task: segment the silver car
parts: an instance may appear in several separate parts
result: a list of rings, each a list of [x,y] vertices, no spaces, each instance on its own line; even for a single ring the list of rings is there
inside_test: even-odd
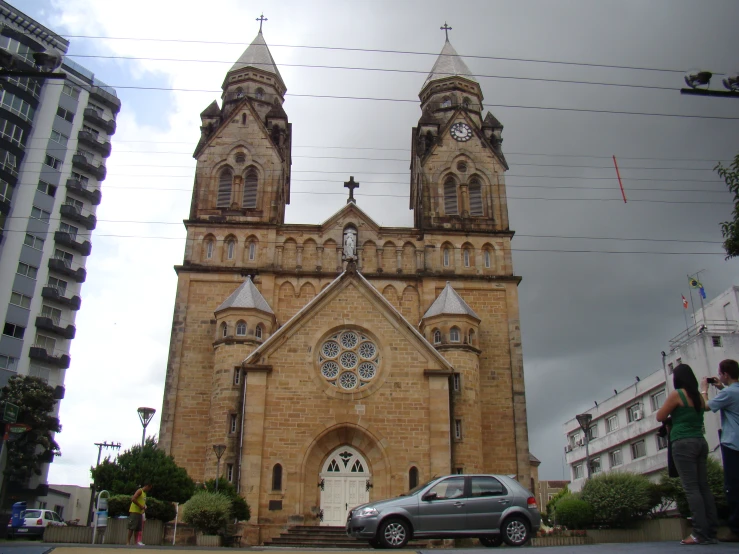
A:
[[[510,546],[522,546],[539,530],[541,519],[535,497],[515,480],[501,475],[451,475],[434,479],[415,488],[405,495],[396,498],[369,503],[350,510],[346,526],[347,534],[358,539],[366,539],[374,548],[402,548],[412,539],[475,537],[486,547],[500,546],[504,540]]]

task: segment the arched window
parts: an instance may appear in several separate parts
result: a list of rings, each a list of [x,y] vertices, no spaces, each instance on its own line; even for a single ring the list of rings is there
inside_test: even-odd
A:
[[[263,100],[264,98],[264,90],[261,88],[257,88],[255,94],[255,98],[258,100]]]
[[[409,471],[409,490],[411,490],[418,486],[419,477],[418,470],[414,465]]]
[[[444,207],[446,215],[456,215],[458,212],[457,187],[455,181],[452,179],[448,179],[444,184]]]
[[[273,468],[272,477],[272,491],[282,491],[282,466],[279,464],[275,464]]]
[[[452,327],[450,331],[450,342],[456,342],[456,343],[460,342],[460,330],[456,327]]]
[[[253,168],[248,168],[244,181],[243,201],[242,206],[245,208],[257,208],[257,199],[258,177],[257,171]]]
[[[482,188],[480,183],[477,179],[470,181],[469,188],[470,216],[483,216],[484,214],[482,195]]]
[[[243,89],[240,87],[239,86],[236,90],[236,98],[240,99],[243,98],[244,94]]]
[[[491,253],[489,250],[485,250],[484,253],[484,260],[485,268],[490,268],[491,266]]]
[[[226,322],[223,322],[221,325],[221,336],[223,337],[227,337],[227,332],[228,330]]]
[[[212,259],[213,255],[214,243],[211,239],[206,242],[206,249],[205,247],[206,253],[206,259]]]
[[[442,108],[446,108],[451,107],[451,99],[448,97],[444,97],[442,101],[441,106]]]
[[[245,154],[242,152],[238,152],[235,156],[235,160],[237,164],[242,164],[245,162],[246,158]],[[242,114],[242,115],[245,120],[246,115],[247,114]]]
[[[218,184],[217,207],[222,208],[226,208],[230,206],[231,201],[231,197],[233,176],[231,170],[227,168],[221,171]]]
[[[247,328],[247,324],[243,321],[238,321],[236,325],[236,335],[239,336],[246,336]]]
[[[468,344],[473,345],[473,342],[475,337],[475,333],[473,329],[470,329],[468,335]]]
[[[255,329],[255,337],[257,340],[261,340],[263,336],[263,328],[261,324],[259,324]]]
[[[256,244],[255,242],[251,242],[250,244],[249,242],[248,253],[248,260],[253,262],[256,258]]]
[[[470,252],[468,248],[463,251],[463,255],[464,267],[470,267]]]
[[[228,240],[226,244],[226,251],[227,259],[231,260],[234,256],[235,245],[235,241],[231,240]]]
[[[443,263],[444,267],[449,267],[450,265],[451,257],[451,253],[450,248],[444,248],[443,251]]]
[[[438,329],[433,331],[433,340],[434,344],[440,344],[442,339],[441,333]]]
[[[242,122],[241,120],[242,125],[245,125],[246,123],[246,113],[242,113]]]

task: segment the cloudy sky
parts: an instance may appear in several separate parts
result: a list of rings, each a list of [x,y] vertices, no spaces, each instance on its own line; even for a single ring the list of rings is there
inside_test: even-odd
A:
[[[410,226],[413,216],[407,205],[410,131],[420,115],[418,92],[444,41],[443,22],[453,27],[449,39],[481,82],[486,107],[505,125],[503,147],[511,167],[507,180],[516,274],[523,276],[520,292],[531,451],[542,460],[541,478],[563,478],[563,422],[660,365],[660,352],[684,326],[680,294],[688,295],[686,274],[700,270],[709,298],[737,282],[738,264],[721,255],[719,222],[729,218],[732,199],[712,170],[717,161],[729,161],[739,150],[739,101],[679,95],[684,71],[698,67],[726,73],[739,71],[739,36],[735,31],[739,5],[733,0],[691,1],[439,1],[435,0],[251,1],[212,0],[198,5],[173,1],[15,0],[20,9],[71,40],[70,58],[94,71],[97,77],[117,88],[122,102],[88,269],[61,415],[64,430],[58,437],[64,455],[52,465],[50,482],[86,485],[98,451],[93,442],[120,441],[126,449],[141,439],[137,406],[161,407],[176,278],[172,266],[181,262],[194,165],[191,155],[199,135],[199,114],[218,94],[226,72],[258,32],[256,17],[265,12],[264,35],[288,88],[285,108],[293,125],[293,180],[288,222],[313,223],[326,219],[346,202],[342,182],[351,174],[359,181],[358,204],[382,225]],[[621,201],[611,156],[618,158],[628,202]],[[158,432],[158,412],[148,431]]]

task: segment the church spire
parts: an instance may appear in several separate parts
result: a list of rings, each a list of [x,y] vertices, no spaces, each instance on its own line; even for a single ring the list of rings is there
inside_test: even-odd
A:
[[[274,75],[278,78],[280,82],[283,82],[282,78],[272,57],[261,30],[261,21],[260,24],[260,31],[252,42],[229,71],[229,73],[237,72],[246,68],[253,68],[261,70]]]
[[[422,88],[424,88],[434,81],[452,77],[459,77],[467,79],[477,84],[477,82],[470,70],[449,41],[448,36],[442,50],[426,80]]]

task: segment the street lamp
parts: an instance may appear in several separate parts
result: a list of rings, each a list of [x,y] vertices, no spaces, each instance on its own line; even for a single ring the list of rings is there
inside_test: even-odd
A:
[[[218,492],[218,488],[220,473],[220,460],[225,451],[227,446],[223,444],[213,444],[213,450],[217,458],[217,472],[215,484],[215,492]]]
[[[141,446],[143,448],[145,444],[146,430],[147,427],[157,410],[147,407],[140,407],[136,409],[143,427],[142,440]]]
[[[576,418],[581,428],[584,432],[585,439],[586,459],[586,479],[590,479],[590,470],[589,447],[589,432],[590,424],[592,420],[593,414],[585,413],[583,414],[578,414]]]

